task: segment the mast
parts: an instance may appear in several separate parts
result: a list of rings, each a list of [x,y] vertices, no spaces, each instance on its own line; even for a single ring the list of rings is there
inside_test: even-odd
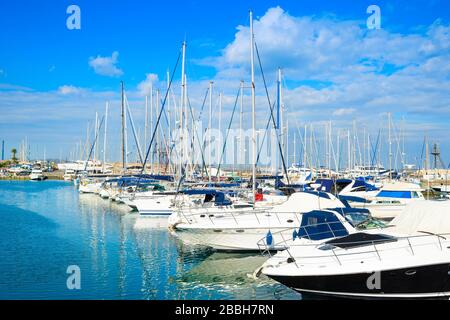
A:
[[[150,90],[150,129],[153,135],[154,127],[154,123],[153,118],[154,114],[153,105],[153,86],[151,83]],[[151,152],[151,156],[150,171],[152,175],[154,172],[153,164],[154,162],[154,156],[153,152]],[[150,148],[153,146],[149,146]]]
[[[147,148],[147,141],[148,123],[148,97],[146,94],[145,99],[145,116],[144,133],[144,148]]]
[[[103,154],[103,166],[102,170],[104,174],[105,172],[106,154],[107,140],[107,132],[108,116],[109,102],[106,102],[105,113],[105,122],[104,137]]]
[[[243,98],[244,82],[245,81],[241,80],[240,100],[240,118],[239,122],[240,136],[239,141],[241,142],[239,143],[240,149],[239,147],[240,153],[239,151],[240,156],[239,163],[243,164],[245,160],[245,154],[244,150],[245,148],[245,144],[243,140]]]
[[[289,166],[289,119],[286,119],[286,153],[287,161],[286,165]]]
[[[160,147],[161,142],[160,131],[161,127],[160,125],[157,129],[156,127],[156,142],[155,146],[156,146],[155,150],[158,167],[158,174],[162,173],[161,172],[161,158],[160,154],[161,150],[161,145]],[[156,104],[155,106],[156,110],[156,114],[159,115],[160,111],[160,91],[158,88],[156,91]]]
[[[98,132],[98,112],[96,112],[95,115],[95,121],[94,136],[97,136]],[[97,146],[95,146],[94,151],[93,159],[94,165],[95,168],[95,162],[97,158]]]
[[[305,123],[304,128],[304,137],[303,154],[303,167],[306,168],[307,168],[307,126]]]
[[[211,183],[211,162],[212,160],[211,139],[212,115],[212,97],[213,87],[213,83],[214,82],[210,81],[209,86],[209,115],[208,134],[208,147],[209,151],[208,158],[209,156],[208,163],[208,169],[209,183]]]
[[[277,89],[277,111],[276,132],[277,136],[278,134],[278,138],[277,140],[279,141],[283,139],[282,135],[280,131],[280,116],[281,96],[281,70],[282,69],[278,68]],[[275,164],[276,169],[275,174],[278,175],[279,169],[279,156],[281,156],[277,154],[276,159],[276,166]]]
[[[221,146],[222,142],[219,138],[222,135],[221,128],[222,110],[222,92],[220,92],[219,95],[219,117],[218,122],[219,137],[218,136],[217,143],[218,148],[217,151],[217,162],[218,166],[220,166],[221,152],[222,154]],[[218,176],[220,177],[220,172],[218,172]]]
[[[121,82],[121,123],[122,129],[121,127],[122,133],[122,170],[124,171],[126,170],[126,166],[125,141],[125,116],[124,97],[124,84],[122,80]]]
[[[251,88],[252,110],[252,146],[253,144],[252,151],[253,164],[252,173],[252,188],[253,204],[255,207],[256,189],[256,163],[257,159],[256,132],[256,112],[255,85],[254,62],[254,45],[253,22],[253,15],[250,10],[250,44],[251,66]]]
[[[347,133],[347,156],[348,168],[350,175],[352,170],[351,152],[351,144],[350,135],[350,131],[348,128]]]
[[[183,124],[184,124],[183,120],[183,116],[185,104],[185,80],[186,82],[185,73],[185,61],[186,47],[186,43],[187,42],[183,41],[182,46],[182,66],[181,83],[182,81],[181,90],[181,95],[180,116],[180,147],[181,145],[180,152],[179,167],[179,171],[180,179],[182,176],[182,165],[184,156],[183,129]]]
[[[391,131],[391,113],[388,113],[388,134],[389,152],[389,179],[392,180],[392,148]]]
[[[293,149],[293,164],[296,165],[296,159],[297,161],[296,152],[296,133],[295,130],[293,134],[294,134],[293,144],[294,142]]]

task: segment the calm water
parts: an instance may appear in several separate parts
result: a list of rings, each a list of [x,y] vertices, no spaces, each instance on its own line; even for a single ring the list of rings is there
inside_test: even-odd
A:
[[[95,195],[80,195],[71,183],[56,181],[33,182],[0,181],[0,299],[300,299],[298,294],[268,279],[253,280],[246,276],[265,260],[257,255],[226,254],[191,248],[184,246],[163,228],[134,229],[137,214],[130,214],[126,206],[110,202]],[[81,290],[68,290],[66,284],[68,275],[66,271],[69,265],[78,265],[81,270]]]

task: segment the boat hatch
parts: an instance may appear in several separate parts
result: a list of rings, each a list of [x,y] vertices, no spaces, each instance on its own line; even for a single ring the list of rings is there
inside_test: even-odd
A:
[[[370,234],[361,232],[359,233],[355,233],[342,237],[333,239],[325,242],[326,245],[330,245],[344,249],[357,247],[362,246],[371,245],[389,242],[394,242],[398,240],[394,237],[383,234]]]

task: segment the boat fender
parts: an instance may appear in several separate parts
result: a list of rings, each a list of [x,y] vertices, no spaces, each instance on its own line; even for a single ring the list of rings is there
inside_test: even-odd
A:
[[[266,236],[266,242],[268,246],[272,246],[273,244],[273,237],[271,231],[269,230]]]

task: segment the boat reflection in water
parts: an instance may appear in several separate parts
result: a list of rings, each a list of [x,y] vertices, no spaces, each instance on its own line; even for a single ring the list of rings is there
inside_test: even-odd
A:
[[[266,257],[259,255],[252,254],[232,253],[214,252],[208,249],[202,249],[210,254],[202,261],[179,277],[177,281],[183,289],[193,287],[211,292],[219,292],[228,298],[235,299],[299,299],[301,295],[282,286],[265,276],[256,279],[252,275],[255,269],[265,261]]]

